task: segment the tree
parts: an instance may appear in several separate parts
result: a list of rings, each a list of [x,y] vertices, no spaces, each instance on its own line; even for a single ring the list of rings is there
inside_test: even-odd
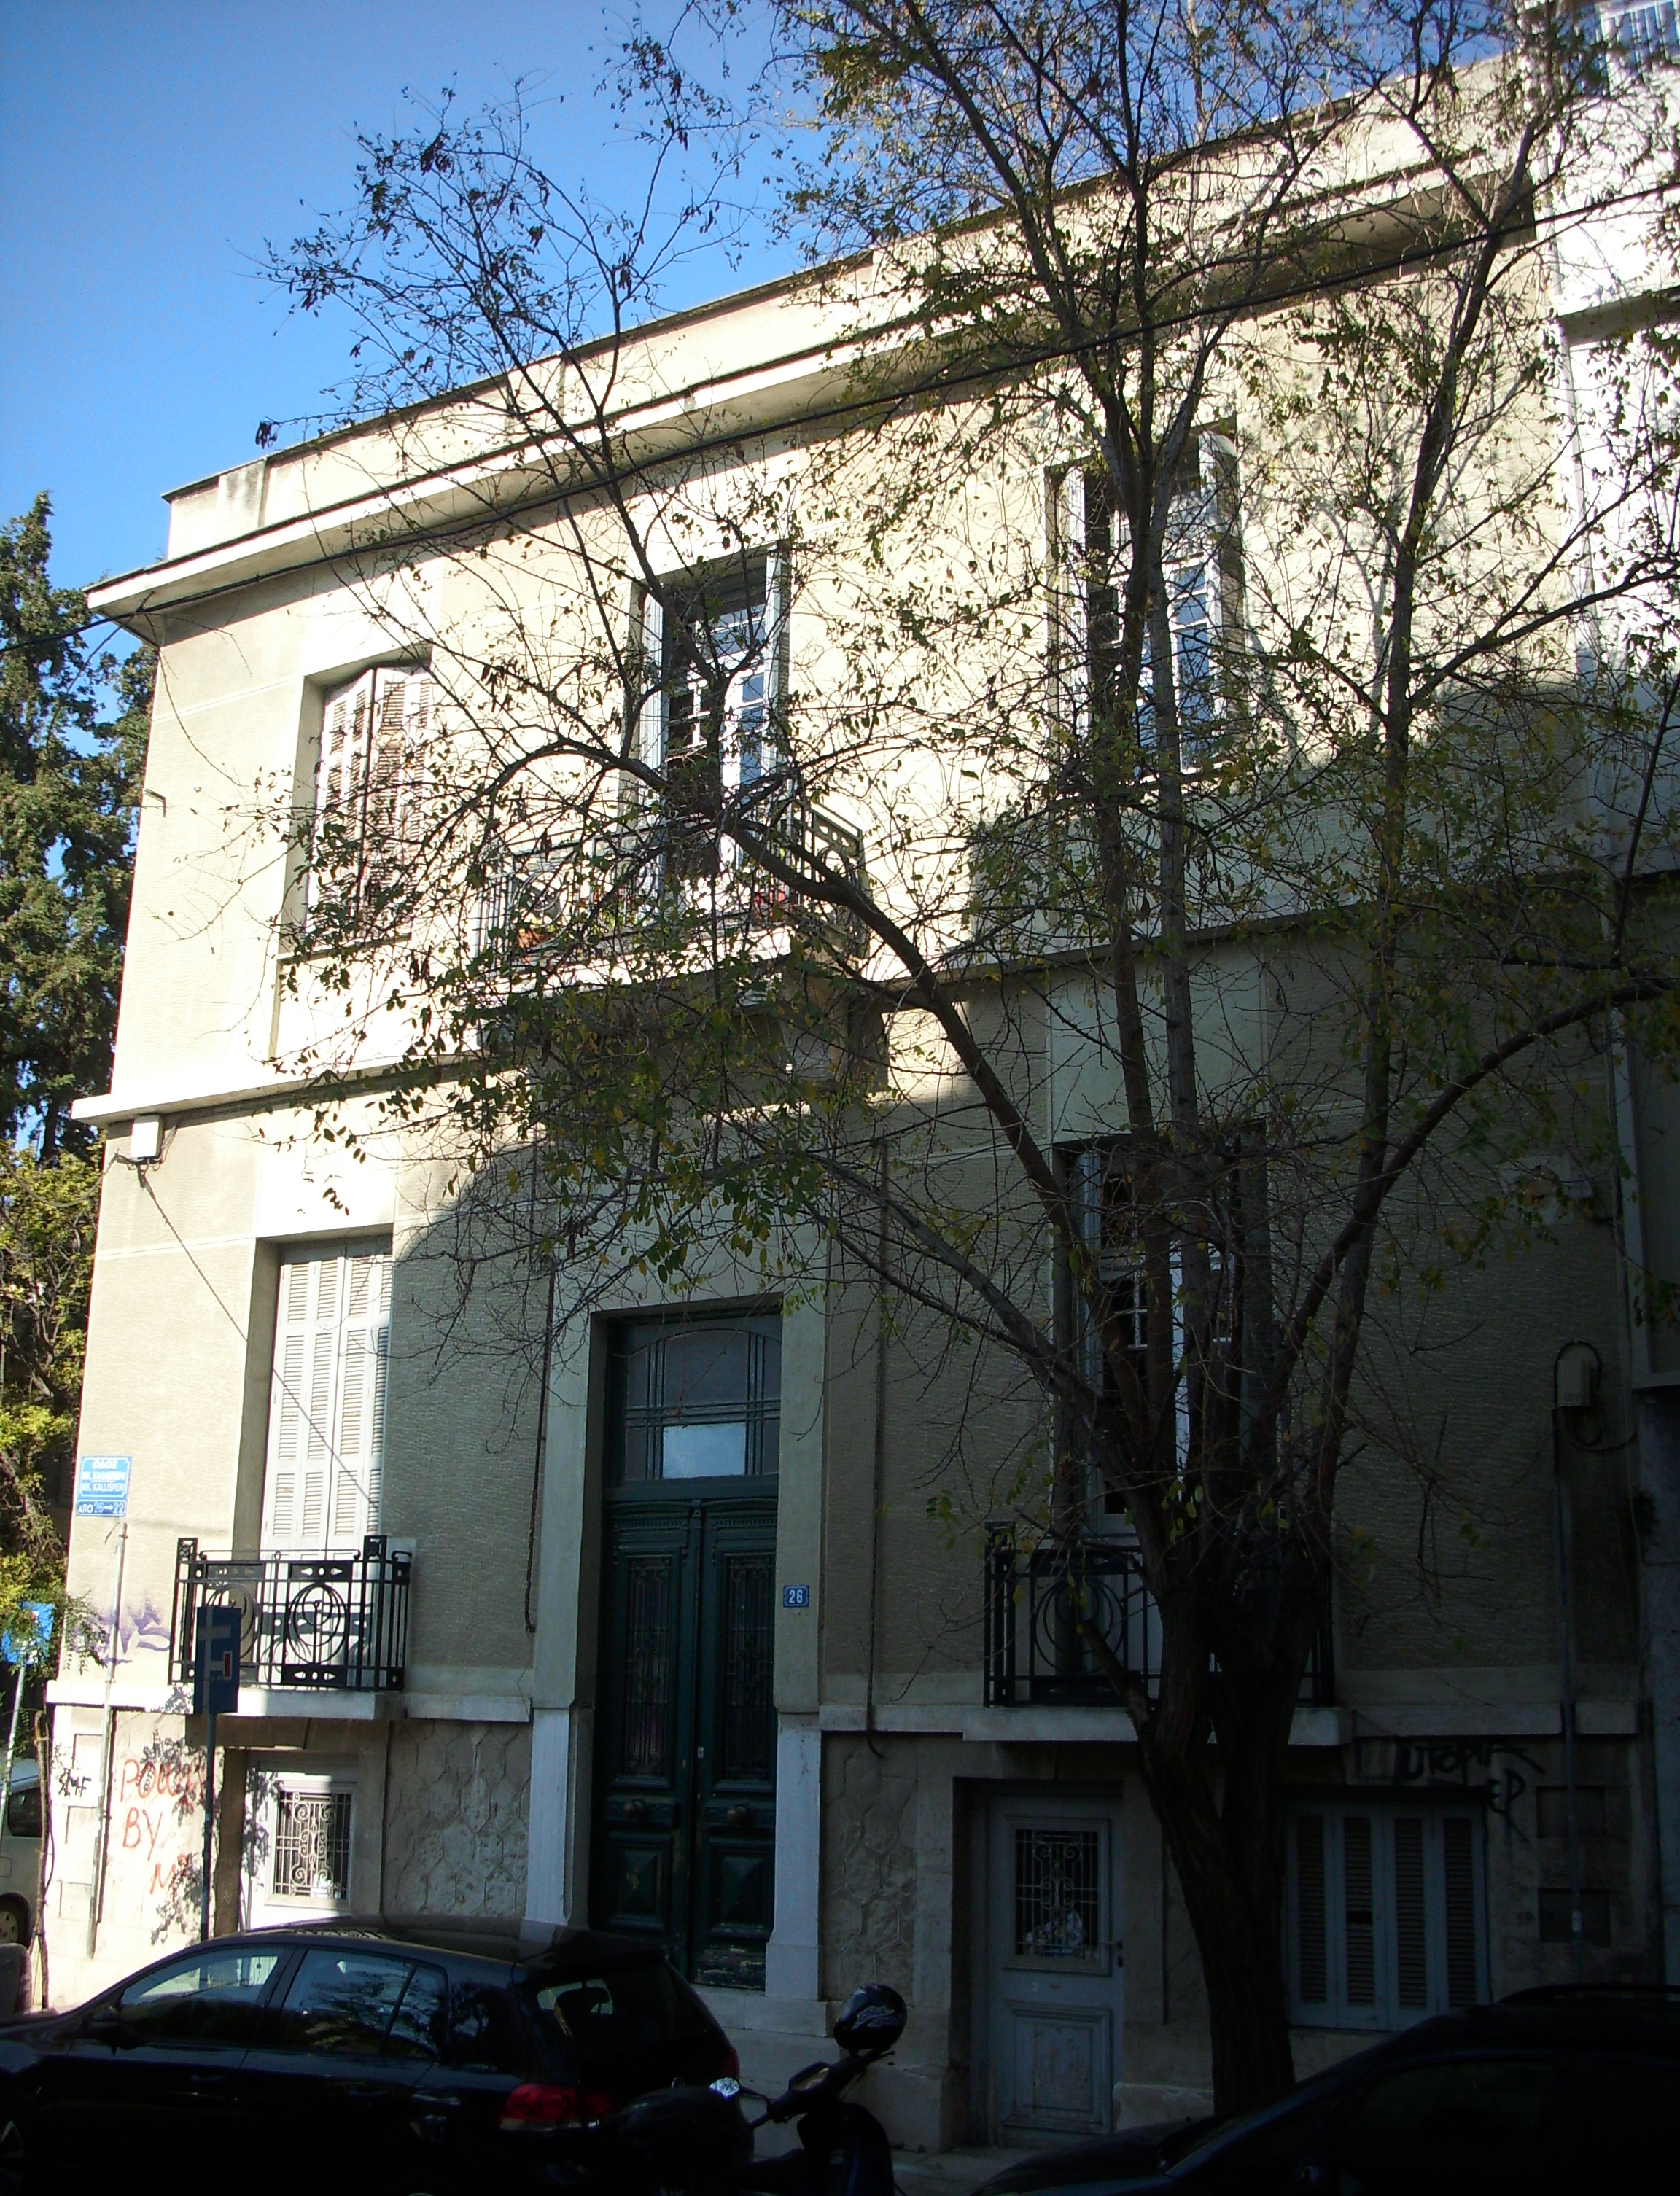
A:
[[[31,1152],[9,1149],[0,1160],[0,1630],[15,1624],[20,1602],[62,1599],[64,1552],[51,1512],[51,1499],[66,1482],[78,1407],[99,1189],[98,1165],[70,1153],[46,1166]]]
[[[72,1097],[108,1087],[128,911],[134,826],[151,697],[154,653],[144,647],[120,661],[90,656],[86,604],[78,590],[54,587],[48,575],[50,505],[43,494],[24,516],[0,529],[0,1628],[17,1626],[22,1601],[64,1602],[64,1551],[51,1511],[67,1477],[78,1406],[100,1177],[89,1134],[69,1120]]]
[[[423,736],[379,745],[307,822],[270,811],[311,864],[309,982],[408,1016],[412,1043],[387,1100],[455,1169],[463,1287],[511,1274],[509,1332],[524,1336],[531,1280],[579,1309],[640,1271],[678,1286],[716,1253],[788,1292],[862,1280],[925,1348],[972,1365],[970,1432],[991,1413],[1023,1521],[1065,1538],[1097,1498],[1123,1504],[1162,1625],[1159,1673],[1127,1667],[1086,1627],[1129,1712],[1207,1973],[1219,2110],[1269,2100],[1292,2078],[1281,1941],[1285,1750],[1335,1558],[1336,1477],[1364,1431],[1385,1278],[1428,1288],[1503,1233],[1544,1229],[1530,1154],[1548,1137],[1606,1138],[1590,1047],[1618,1030],[1670,1058],[1677,1033],[1664,766],[1673,471],[1659,406],[1633,401],[1573,506],[1566,499],[1546,272],[1562,224],[1591,217],[1596,64],[1567,20],[1430,3],[1220,11],[1064,0],[783,6],[781,59],[828,135],[787,202],[821,245],[863,249],[813,279],[812,309],[862,360],[823,431],[636,442],[657,380],[625,335],[622,303],[679,230],[603,232],[528,162],[517,116],[368,142],[357,207],[275,259],[294,297],[358,316],[359,396],[439,402],[384,424],[400,473],[473,436],[518,454],[447,535],[404,506],[344,571],[403,650],[427,652],[438,702]],[[668,147],[684,141],[687,81],[663,48],[632,50]],[[1057,1122],[1046,1064],[1051,1023],[1081,1048],[1095,1100]],[[446,558],[461,579],[450,616],[422,618],[393,575]],[[1663,343],[1631,333],[1608,369],[1636,394],[1667,377]],[[330,1120],[361,1024],[310,1054]],[[1615,638],[1582,674],[1573,645],[1588,624]],[[778,690],[793,611],[805,644]]]
[[[90,1139],[68,1121],[69,1100],[108,1081],[127,919],[133,835],[151,694],[152,654],[143,648],[122,661],[90,659],[85,600],[78,590],[54,587],[48,576],[50,505],[43,494],[24,516],[0,529],[0,1121],[10,1142],[27,1135],[48,1163],[64,1142],[84,1148]],[[102,715],[103,688],[115,696],[115,718]]]

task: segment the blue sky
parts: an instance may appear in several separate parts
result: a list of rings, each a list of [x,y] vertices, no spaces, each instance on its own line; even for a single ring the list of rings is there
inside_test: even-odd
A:
[[[449,82],[471,107],[523,75],[538,107],[538,149],[549,171],[569,184],[586,177],[598,199],[622,197],[636,159],[594,95],[629,5],[605,15],[596,0],[0,0],[0,518],[17,514],[45,487],[55,501],[54,577],[77,585],[150,561],[165,546],[163,491],[252,456],[258,421],[319,412],[322,389],[343,372],[347,338],[342,327],[288,318],[253,274],[264,239],[287,239],[350,195],[356,128],[390,129],[403,119],[403,88],[430,97]],[[691,263],[674,305],[768,276],[786,262],[781,253],[742,268]]]

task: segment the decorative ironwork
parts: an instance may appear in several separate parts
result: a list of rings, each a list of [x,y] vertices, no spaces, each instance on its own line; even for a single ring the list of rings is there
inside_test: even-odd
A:
[[[486,886],[479,917],[480,951],[493,965],[513,977],[611,951],[615,935],[629,939],[649,922],[687,908],[734,933],[776,931],[800,921],[813,922],[850,950],[862,945],[862,928],[854,915],[815,895],[791,888],[719,833],[712,816],[673,796],[662,810],[606,832],[563,858],[546,850],[510,853]],[[864,848],[861,834],[810,802],[786,773],[762,777],[745,793],[729,796],[740,824],[771,855],[808,875],[826,869],[855,881],[862,877]]]
[[[626,1570],[627,1600],[622,1775],[661,1777],[669,1774],[671,1698],[671,1629],[673,1619],[673,1561],[669,1556],[632,1557]]]
[[[1071,1965],[1087,1964],[1104,1954],[1100,1874],[1101,1835],[1096,1829],[1066,1829],[1022,1826],[1015,1832],[1015,1957]]]
[[[771,1690],[771,1560],[768,1556],[730,1556],[725,1563],[724,1653],[721,1773],[723,1779],[767,1779],[773,1774]]]
[[[351,1794],[347,1791],[317,1794],[300,1793],[281,1787],[277,1794],[271,1891],[274,1897],[343,1903],[348,1898],[350,1835]]]
[[[1115,1690],[1089,1637],[1093,1629],[1121,1666],[1138,1673],[1150,1693],[1159,1685],[1161,1617],[1144,1582],[1138,1552],[1126,1542],[1091,1538],[1051,1539],[1022,1547],[1014,1527],[999,1524],[989,1529],[986,1557],[985,1699],[988,1705],[1049,1704],[1115,1705]],[[1327,1606],[1311,1651],[1301,1696],[1304,1703],[1324,1706],[1333,1699],[1333,1663]]]
[[[403,1689],[412,1562],[408,1553],[391,1552],[385,1535],[369,1535],[355,1556],[275,1552],[248,1558],[218,1557],[204,1553],[194,1538],[178,1540],[170,1673],[176,1683],[190,1684],[198,1607],[206,1604],[233,1606],[241,1610],[241,1681],[265,1687],[385,1692]]]

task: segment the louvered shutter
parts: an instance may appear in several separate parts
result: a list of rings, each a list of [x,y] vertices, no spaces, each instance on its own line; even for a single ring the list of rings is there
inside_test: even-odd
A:
[[[417,835],[418,811],[424,784],[426,744],[432,707],[432,680],[426,673],[385,671],[378,674],[374,739],[371,760],[367,832],[368,864],[388,866],[410,847]]]
[[[1301,1809],[1295,1816],[1290,1851],[1290,1985],[1293,2019],[1309,2025],[1382,2030],[1476,2002],[1485,1989],[1485,1923],[1480,1911],[1474,1819],[1459,1809],[1376,1804]]]
[[[1088,725],[1087,625],[1085,595],[1086,553],[1085,481],[1083,471],[1075,465],[1051,480],[1051,560],[1055,589],[1052,609],[1057,711],[1063,728],[1069,732],[1082,732]]]
[[[339,1341],[339,1253],[288,1257],[282,1263],[274,1364],[264,1542],[280,1548],[324,1546],[335,1409]]]
[[[348,870],[359,867],[374,704],[374,676],[368,672],[325,698],[316,792],[316,824],[309,899],[311,908],[322,899],[326,872],[335,867]]]
[[[341,1400],[331,1511],[331,1542],[337,1548],[352,1548],[378,1527],[388,1346],[389,1256],[380,1251],[352,1250],[345,1257]]]
[[[640,598],[639,621],[643,679],[652,681],[662,676],[663,658],[663,615],[661,604],[649,594]],[[657,768],[663,763],[666,696],[656,687],[643,702],[638,723],[637,744],[640,760]]]
[[[390,1256],[382,1248],[338,1245],[288,1257],[282,1262],[275,1348],[264,1534],[264,1548],[296,1551],[357,1549],[364,1534],[378,1529],[389,1345]]]

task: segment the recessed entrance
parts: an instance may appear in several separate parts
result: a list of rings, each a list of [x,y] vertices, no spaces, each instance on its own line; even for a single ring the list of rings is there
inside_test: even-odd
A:
[[[1121,2027],[1122,1963],[1118,1927],[1118,1807],[1109,1802],[1044,1796],[993,1800],[989,1828],[991,1894],[988,1903],[992,2123],[995,2139],[1005,2141],[1048,2134],[1098,2134],[1109,2130]]]
[[[776,1744],[772,1685],[780,1320],[771,1317],[633,1323],[614,1334],[611,1362],[603,1613],[591,1898],[595,1926],[658,1942],[685,1975],[711,1986],[761,1990],[773,1917]]]

